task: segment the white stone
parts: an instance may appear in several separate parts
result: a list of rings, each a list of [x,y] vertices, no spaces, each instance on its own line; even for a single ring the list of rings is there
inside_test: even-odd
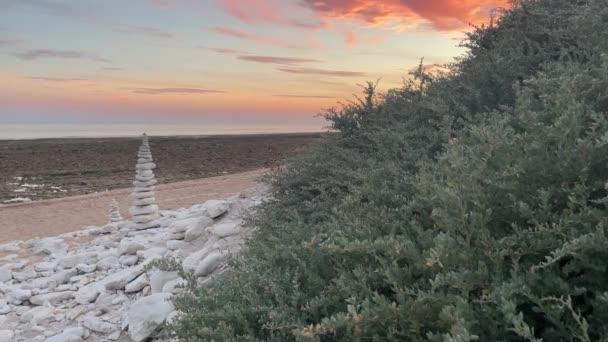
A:
[[[183,260],[182,265],[183,269],[187,272],[194,272],[196,268],[203,258],[204,258],[210,253],[218,247],[214,243],[218,240],[217,236],[212,236],[206,243],[204,247],[200,250],[196,252],[191,254]]]
[[[224,238],[235,235],[240,233],[241,229],[241,228],[238,224],[231,222],[227,223],[224,223],[215,225],[212,229],[212,233],[219,236],[220,238]]]
[[[119,330],[107,336],[108,339],[114,341],[118,340],[119,339],[121,335],[121,331]]]
[[[34,254],[39,254],[43,253],[45,254],[52,255],[63,254],[67,250],[67,246],[62,239],[57,238],[53,237],[47,237],[49,238],[44,238],[36,241],[32,246],[32,250]]]
[[[95,264],[77,264],[76,267],[77,271],[82,274],[82,273],[86,274],[87,273],[91,273],[96,271],[97,265]]]
[[[156,201],[154,197],[149,197],[151,198],[147,198],[139,199],[137,201],[137,205],[148,205],[156,203]]]
[[[183,292],[187,283],[182,277],[176,279],[168,281],[163,287],[162,290],[163,293],[170,293],[175,294]]]
[[[82,305],[85,305],[95,301],[99,295],[100,291],[98,287],[94,283],[93,285],[89,285],[85,286],[79,288],[75,296],[75,298],[76,302]]]
[[[22,301],[29,300],[32,295],[32,291],[28,289],[24,289],[16,288],[11,291],[11,296],[17,299]]]
[[[12,272],[9,270],[4,268],[0,268],[0,283],[7,282],[13,278]]]
[[[150,272],[150,282],[151,290],[153,294],[162,292],[163,287],[166,283],[179,277],[176,271],[169,272],[157,270]]]
[[[37,277],[37,273],[35,271],[29,270],[30,271],[16,272],[12,272],[13,278],[18,281],[20,282],[24,282],[28,280],[33,279]]]
[[[14,332],[11,330],[0,330],[0,342],[12,342],[15,336]]]
[[[50,261],[48,262],[42,262],[35,265],[34,266],[34,270],[38,272],[50,271],[54,271],[57,267],[58,265],[57,261]]]
[[[87,264],[96,263],[98,258],[97,253],[93,252],[88,252],[86,253],[82,253],[70,255],[64,257],[60,260],[59,265],[64,268],[74,268],[78,264]]]
[[[206,216],[204,216],[194,221],[185,228],[187,228],[184,240],[188,242],[192,241],[205,234],[207,228],[213,224],[213,220]]]
[[[225,254],[218,251],[214,251],[205,257],[201,262],[196,268],[194,274],[199,277],[207,276],[215,270],[225,259]]]
[[[166,243],[166,245],[167,249],[172,250],[176,250],[184,248],[184,246],[187,244],[183,241],[175,240],[168,240]]]
[[[37,278],[32,280],[31,285],[34,289],[46,289],[50,287],[52,282],[55,288],[57,284],[49,277],[43,277],[41,278]]]
[[[124,255],[120,257],[119,261],[121,265],[127,266],[131,266],[136,265],[139,260],[139,256],[135,255]]]
[[[129,332],[131,339],[135,342],[142,342],[152,335],[156,330],[165,320],[170,313],[175,310],[172,303],[168,301],[171,297],[171,294],[165,293],[158,293],[139,299],[131,306],[128,314]]]
[[[141,170],[148,170],[156,168],[156,164],[152,162],[148,162],[146,163],[138,164],[136,165],[136,169]]]
[[[176,232],[171,234],[170,234],[168,238],[170,240],[183,240],[185,237],[185,232]]]
[[[136,192],[132,193],[132,197],[136,198],[134,199],[138,199],[153,198],[154,196],[154,192],[152,191],[146,191],[144,192]]]
[[[151,221],[156,220],[160,217],[157,213],[152,213],[154,214],[149,214],[133,216],[132,221],[136,223],[147,223]]]
[[[44,321],[54,320],[53,308],[45,306],[39,306],[31,309],[24,313],[20,317],[20,323],[26,323],[37,324]]]
[[[141,258],[145,260],[152,258],[158,257],[162,257],[167,251],[167,248],[162,246],[158,246],[160,247],[153,247],[148,249],[137,251],[137,255]]]
[[[102,227],[101,229],[101,233],[104,234],[110,234],[117,231],[118,229],[117,225],[115,224],[117,223],[121,221],[122,221],[122,216],[120,219],[116,218],[117,221],[114,221],[114,224],[108,224]]]
[[[15,270],[22,270],[29,262],[26,260],[21,260],[6,264],[5,263],[4,267],[12,271]]]
[[[10,305],[6,304],[4,304],[0,303],[0,315],[5,315],[10,313],[11,311],[12,313],[12,307]]]
[[[118,330],[118,328],[116,325],[103,321],[96,317],[88,316],[83,321],[84,327],[92,331],[104,334],[109,334]]]
[[[135,189],[133,190],[135,193],[140,192],[153,192],[155,190],[155,186],[148,186],[146,187],[135,187]]]
[[[81,327],[77,327],[73,328],[66,328],[61,334],[53,336],[47,339],[46,338],[46,342],[81,342],[85,334],[85,329]]]
[[[98,270],[102,270],[103,271],[118,267],[119,262],[119,258],[116,256],[108,256],[98,261],[96,265]]]
[[[60,302],[70,299],[74,297],[74,291],[65,291],[63,292],[56,292],[44,294],[40,294],[35,296],[32,296],[29,300],[31,304],[41,306],[45,305],[46,302],[53,306]]]
[[[169,229],[174,232],[184,232],[188,230],[190,224],[195,222],[200,218],[196,217],[192,217],[192,218],[183,219],[175,221],[169,225]]]
[[[154,175],[152,171],[150,170],[140,170],[139,173],[141,174],[137,174],[135,178],[137,181],[146,182],[150,181],[150,180],[154,179]],[[145,171],[150,171],[151,174],[149,175],[141,175],[142,172],[147,172]]]
[[[0,244],[0,252],[16,252],[20,251],[21,247],[20,249],[19,244],[21,244],[22,241],[15,241],[7,243],[3,244]]]
[[[212,218],[216,218],[227,212],[229,207],[229,203],[227,201],[219,200],[208,200],[204,205],[208,215]]]
[[[157,214],[159,209],[158,205],[152,204],[148,205],[143,205],[135,207],[130,208],[129,210],[130,214],[134,216],[139,215],[146,215]]]
[[[133,241],[129,240],[122,240],[119,245],[118,248],[118,253],[119,255],[123,255],[128,254],[128,255],[135,254],[138,250],[142,250],[146,247],[144,245],[138,242]]]
[[[79,272],[75,269],[68,269],[63,271],[55,273],[55,274],[48,278],[57,285],[60,285],[68,283],[71,277],[76,276]]]
[[[137,278],[126,285],[125,290],[126,293],[131,293],[141,291],[144,287],[148,286],[149,282],[148,276],[144,273]]]
[[[144,272],[144,268],[140,265],[126,269],[125,269],[116,273],[111,274],[102,281],[105,285],[105,288],[110,291],[124,289],[126,285],[136,278]]]
[[[154,175],[153,171],[151,170],[143,170],[139,172],[138,171],[138,175],[142,177],[153,177]]]
[[[132,227],[136,230],[143,230],[160,227],[160,221],[158,220],[154,220],[146,223],[137,223]]]
[[[134,181],[133,184],[136,188],[151,187],[157,184],[159,182],[155,179],[153,178],[151,179],[146,181],[142,181],[138,180]]]

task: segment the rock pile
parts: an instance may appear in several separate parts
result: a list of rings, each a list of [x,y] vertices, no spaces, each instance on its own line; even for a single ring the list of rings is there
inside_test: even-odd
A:
[[[154,187],[157,182],[154,175],[153,170],[156,166],[153,162],[152,156],[147,135],[144,132],[141,146],[138,152],[138,160],[136,166],[136,176],[133,184],[135,188],[132,195],[134,198],[133,206],[129,210],[134,223],[133,228],[137,230],[141,230],[159,227],[160,223],[159,209],[154,196]]]
[[[252,208],[261,202],[267,190],[263,185],[250,190],[247,198],[235,196],[223,201],[210,201],[185,209],[159,212],[158,227],[134,232],[127,223],[122,228],[88,227],[78,232],[41,239],[0,245],[0,250],[10,254],[0,258],[0,341],[47,341],[51,342],[74,341],[143,341],[152,338],[164,321],[179,314],[168,299],[184,290],[185,281],[176,273],[146,267],[153,261],[166,257],[181,260],[182,266],[196,275],[200,284],[205,284],[225,269],[225,260],[241,248],[245,235],[251,230],[241,225],[242,210]],[[76,246],[66,241],[76,236],[89,237],[89,242]]]
[[[109,213],[109,220],[111,224],[118,224],[118,223],[123,221],[123,219],[121,215],[120,210],[119,204],[116,199],[112,199],[111,205]]]

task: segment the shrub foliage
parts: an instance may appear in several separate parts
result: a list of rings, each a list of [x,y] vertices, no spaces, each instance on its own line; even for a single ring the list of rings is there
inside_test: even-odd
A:
[[[376,95],[375,83],[368,84],[361,99],[324,114],[337,133],[310,148],[310,152],[290,162],[269,179],[274,188],[273,198],[251,219],[257,230],[246,251],[235,260],[233,271],[176,299],[176,305],[184,314],[171,328],[180,341],[608,341],[608,120],[608,8],[604,0],[520,0],[502,12],[487,26],[475,28],[463,43],[469,52],[450,65],[448,74],[428,75],[420,68],[402,88]]]

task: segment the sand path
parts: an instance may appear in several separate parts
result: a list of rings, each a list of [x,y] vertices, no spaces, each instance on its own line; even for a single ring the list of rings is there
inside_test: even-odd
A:
[[[131,204],[130,189],[120,189],[105,192],[79,196],[0,206],[0,243],[16,240],[26,240],[36,237],[53,236],[81,229],[84,226],[102,225],[107,223],[109,206],[112,198],[116,198],[120,204],[123,217],[128,218],[128,208]],[[156,189],[156,197],[161,209],[172,210],[191,206],[209,199],[221,199],[229,197],[245,189],[252,187],[261,176],[268,172],[267,168],[252,171],[215,177],[158,185]]]

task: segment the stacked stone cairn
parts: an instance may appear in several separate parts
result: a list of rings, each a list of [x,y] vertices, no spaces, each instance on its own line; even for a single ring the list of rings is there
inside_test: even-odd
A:
[[[119,204],[116,199],[113,199],[111,203],[110,210],[109,220],[111,224],[116,224],[122,221],[123,221],[123,219],[121,215],[120,210]]]
[[[154,196],[154,186],[157,182],[154,175],[153,170],[156,166],[153,162],[152,156],[147,135],[144,132],[143,140],[138,152],[138,161],[136,167],[136,178],[133,184],[135,187],[132,195],[134,198],[133,206],[129,210],[131,215],[135,230],[141,230],[159,227],[160,223],[159,209]]]

